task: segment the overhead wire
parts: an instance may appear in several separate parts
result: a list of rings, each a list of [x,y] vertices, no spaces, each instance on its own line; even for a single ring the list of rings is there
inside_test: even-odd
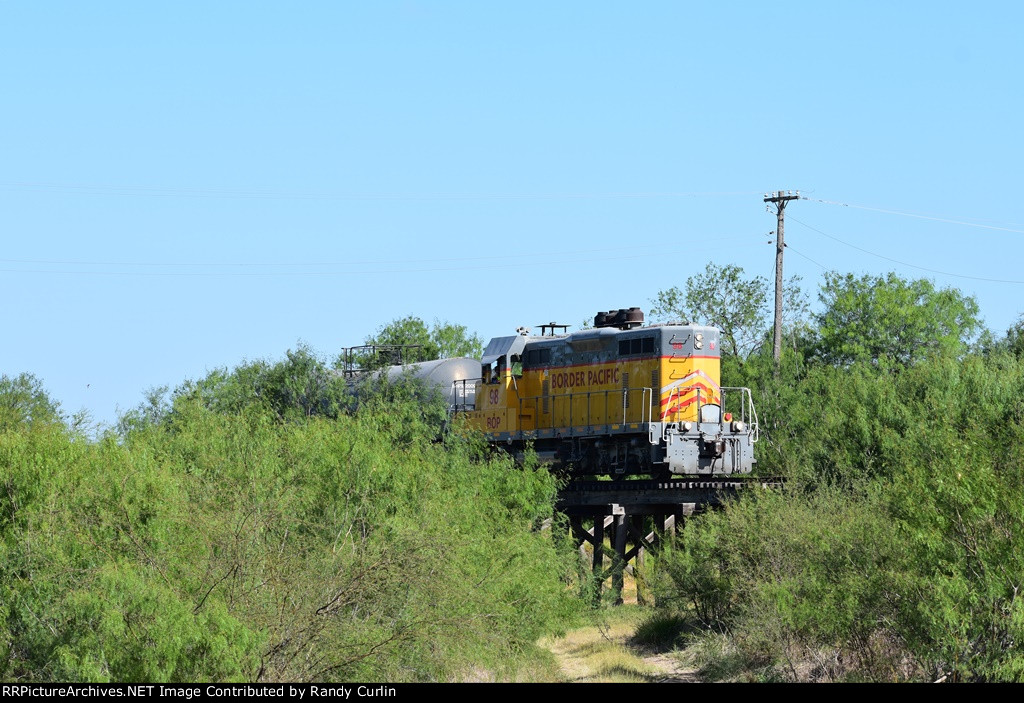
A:
[[[828,268],[819,263],[819,262],[804,254],[787,243],[785,248],[819,267],[827,272]]]
[[[998,226],[967,221],[972,218],[954,219],[932,215],[867,206],[802,196],[801,199],[820,203],[840,206],[908,217],[940,222],[1008,232],[1013,233],[1024,234],[1024,225],[1013,223],[1001,223],[1004,224],[1012,224],[1016,227],[1022,227],[1022,229]]]
[[[790,217],[791,220],[810,230],[844,245],[875,257],[912,268],[936,274],[958,278],[988,282],[1018,284],[1024,284],[1024,280],[1006,279],[1001,279],[975,276],[939,270],[921,266],[883,255],[850,243],[805,223],[794,217]]]
[[[0,188],[63,190],[90,195],[235,198],[376,200],[447,200],[526,199],[602,199],[705,197],[751,195],[760,191],[689,192],[677,191],[649,192],[504,193],[357,193],[198,188],[107,184],[18,182],[0,182]],[[406,262],[387,260],[312,262],[131,262],[0,258],[0,262],[52,265],[165,267],[280,267],[375,266],[384,264],[486,261],[495,257],[476,256],[410,260]],[[530,262],[463,267],[446,267],[352,271],[222,272],[178,272],[74,271],[16,269],[0,269],[6,273],[181,276],[254,276],[303,275],[318,276],[502,269],[536,265],[533,253],[521,254],[504,254],[504,258],[531,258]],[[802,196],[802,200],[914,218],[1012,233],[1024,234],[1024,230],[959,219]],[[1020,284],[1021,280],[984,277],[932,269],[889,257],[852,244],[790,216],[791,220],[821,235],[869,255],[926,272],[970,280]],[[575,259],[567,261],[552,261],[550,257],[568,255],[576,252],[559,252],[549,255],[544,264],[592,263],[606,259]],[[795,254],[826,270],[825,266],[788,245]],[[634,245],[631,250],[656,248],[662,245]],[[637,259],[646,255],[617,256],[616,259]],[[589,249],[589,251],[619,251],[615,249]]]
[[[545,258],[539,261],[535,256],[528,261],[482,265],[439,267],[401,268],[323,271],[260,271],[256,272],[216,271],[191,272],[187,271],[113,271],[42,269],[0,269],[4,273],[29,273],[34,274],[163,277],[269,277],[292,276],[340,276],[396,274],[490,270],[557,265],[562,266],[584,264],[605,263],[649,258],[651,253],[617,255],[612,257],[558,259]],[[481,257],[470,257],[465,259],[442,259],[434,261],[476,261]],[[714,251],[715,247],[699,249],[690,249],[690,253]],[[727,241],[742,237],[722,238],[716,241]],[[419,263],[423,261],[410,260],[404,263]],[[494,260],[501,257],[486,257]]]
[[[777,267],[777,257],[773,256],[772,261],[770,268],[770,272],[767,280],[774,280]]]
[[[317,191],[285,191],[265,189],[203,188],[168,186],[152,186],[112,184],[51,183],[7,181],[0,183],[0,188],[30,190],[66,191],[74,194],[124,196],[212,198],[327,200],[495,200],[600,199],[643,199],[697,197],[725,197],[756,194],[760,191],[729,191],[599,192],[475,193],[471,192],[435,193],[364,193]]]
[[[0,258],[0,262],[16,263],[63,265],[90,265],[161,267],[209,267],[222,266],[226,267],[261,266],[351,266],[408,263],[427,263],[490,260],[497,257],[491,255],[466,257],[451,257],[428,259],[419,258],[402,260],[387,259],[343,261],[266,262],[252,261],[224,261],[164,262],[142,261],[131,262],[72,260],[16,259]],[[501,254],[502,258],[536,258],[536,252],[520,254]],[[650,249],[662,246],[657,244],[649,245],[630,245],[630,249]],[[590,252],[600,252],[621,251],[622,246],[613,248],[589,249]],[[548,256],[562,256],[578,253],[575,251],[549,252]]]
[[[245,261],[207,262],[163,262],[145,261],[127,262],[76,260],[20,259],[0,258],[0,262],[28,264],[56,265],[145,267],[299,267],[360,266],[490,261],[499,258],[530,259],[526,262],[514,264],[502,264],[501,267],[537,265],[537,252],[519,254],[503,254],[499,257],[493,256],[450,257],[430,259],[388,259],[341,261],[269,262]],[[552,257],[577,256],[578,250],[546,252],[544,263],[561,263],[604,261],[609,258],[557,260],[552,261]],[[664,249],[664,243],[645,245],[628,245],[627,251]],[[624,246],[602,248],[587,248],[587,254],[617,252],[623,252]],[[724,242],[745,239],[748,235],[736,235],[728,237],[717,237],[715,242]],[[472,270],[476,268],[494,268],[495,266],[467,267],[415,270]],[[320,275],[335,273],[365,273],[361,271],[314,271],[309,273]],[[214,272],[207,275],[262,275],[256,273]],[[23,269],[1,269],[5,272],[61,272],[57,271],[34,271]],[[616,256],[615,259],[627,259],[642,258],[645,254]],[[109,273],[124,274],[133,272],[94,272],[84,271],[78,273]],[[292,272],[280,272],[285,276]],[[160,275],[174,275],[169,272]]]

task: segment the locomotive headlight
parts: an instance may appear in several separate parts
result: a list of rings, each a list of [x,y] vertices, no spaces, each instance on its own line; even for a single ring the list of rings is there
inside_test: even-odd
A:
[[[701,349],[703,345],[703,334],[695,334],[694,349]]]
[[[742,432],[745,428],[745,423],[741,421],[734,421],[731,425],[733,432]]]
[[[692,431],[693,423],[688,421],[683,423],[682,424],[682,429],[686,432]]]

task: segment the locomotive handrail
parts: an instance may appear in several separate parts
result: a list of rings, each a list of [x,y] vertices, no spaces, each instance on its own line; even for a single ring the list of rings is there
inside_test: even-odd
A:
[[[580,396],[586,396],[586,412],[584,425],[589,429],[596,424],[612,424],[616,421],[609,416],[609,400],[617,394],[621,394],[622,404],[622,411],[619,423],[624,425],[633,421],[629,418],[630,394],[637,393],[641,394],[639,418],[635,422],[644,423],[651,423],[653,389],[648,387],[609,389],[601,391],[588,391],[581,393],[553,394],[523,397],[517,395],[520,417],[523,413],[526,402],[533,401],[535,429],[555,429],[558,404],[568,403],[568,427],[571,434],[574,425],[573,402],[579,402]],[[450,407],[452,413],[476,411],[475,393],[478,389],[475,384],[483,382],[481,378],[453,380],[453,385]],[[594,423],[593,418],[593,396],[601,395],[604,402],[605,423]],[[541,413],[542,400],[549,400],[550,411]],[[467,399],[470,395],[467,384],[473,384],[474,402],[470,403]],[[549,415],[549,422],[541,427],[541,415]]]
[[[724,424],[724,414],[728,392],[739,392],[740,398],[740,417],[736,419],[745,423],[750,429],[750,443],[756,443],[759,438],[759,424],[750,388],[745,387],[720,387],[720,406],[722,410],[718,424]],[[710,405],[714,403],[702,402],[702,386],[690,386],[674,388],[669,396],[665,418],[666,425],[671,422],[679,422],[679,416],[681,409],[674,406],[676,402],[682,399],[683,395],[696,391],[696,416],[699,423],[701,415],[700,411],[702,405]],[[666,426],[665,431],[667,433],[669,427]],[[671,421],[670,416],[675,416]]]
[[[559,404],[568,403],[568,421],[565,426],[571,436],[576,425],[573,410],[573,401],[580,402],[580,397],[586,396],[586,410],[585,423],[580,423],[589,430],[595,425],[614,424],[615,420],[608,415],[609,400],[617,394],[622,394],[622,414],[619,424],[628,424],[633,421],[628,417],[628,394],[640,392],[641,398],[641,407],[637,423],[649,423],[651,419],[651,407],[652,389],[647,387],[623,389],[612,389],[600,391],[588,391],[580,393],[552,394],[524,397],[519,397],[519,412],[522,417],[525,403],[533,401],[535,430],[555,430]],[[593,407],[593,396],[602,396],[604,401],[605,423],[594,422]],[[540,409],[543,400],[549,400],[550,412],[541,413]],[[548,422],[541,426],[542,415],[548,415]]]
[[[519,413],[521,417],[529,401],[533,401],[534,430],[555,430],[559,403],[568,403],[568,422],[564,424],[571,436],[576,425],[573,410],[574,401],[578,403],[581,396],[586,396],[586,410],[584,426],[589,430],[595,425],[612,424],[613,420],[609,414],[609,400],[616,394],[621,394],[621,415],[618,423],[625,425],[629,423],[630,394],[639,392],[641,396],[639,417],[636,421],[640,423],[651,423],[653,411],[653,389],[648,387],[633,388],[561,394],[552,394],[524,397],[518,397]],[[750,388],[744,387],[721,387],[720,407],[724,408],[718,424],[723,424],[724,411],[727,395],[738,392],[740,398],[739,419],[749,427],[751,444],[759,440],[759,423]],[[696,391],[696,416],[699,422],[701,406],[709,404],[704,397],[704,389],[698,385],[673,388],[666,403],[666,415],[661,419],[666,423],[665,432],[669,423],[678,422],[682,410],[674,405],[687,394]],[[468,403],[469,394],[467,384],[474,384],[473,393],[477,391],[476,384],[484,380],[480,378],[462,379],[453,382],[452,399],[449,412],[456,413],[476,410],[476,402]],[[592,396],[598,395],[603,398],[605,423],[594,423],[594,404]],[[544,399],[549,401],[550,411],[542,413],[541,406]],[[544,415],[549,417],[542,427],[541,420]]]
[[[755,407],[752,398],[752,394],[750,389],[746,387],[722,387],[723,397],[723,407],[725,391],[737,391],[740,393],[741,415],[739,419],[747,424],[750,430],[751,443],[756,443],[759,438],[759,423]]]
[[[699,420],[700,415],[702,386],[695,386],[677,387],[672,389],[666,404],[666,410],[665,415],[662,419],[667,422],[679,422],[679,416],[681,409],[674,404],[682,399],[683,395],[695,390],[697,394],[696,401],[697,401],[696,416]],[[675,420],[669,420],[669,415],[675,415]]]

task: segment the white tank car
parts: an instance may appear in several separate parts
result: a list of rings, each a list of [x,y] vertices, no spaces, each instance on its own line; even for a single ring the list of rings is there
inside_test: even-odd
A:
[[[475,402],[475,384],[471,381],[480,378],[481,366],[478,359],[457,357],[388,367],[383,371],[389,380],[396,380],[407,375],[437,388],[445,398],[450,407],[460,407],[472,406]]]

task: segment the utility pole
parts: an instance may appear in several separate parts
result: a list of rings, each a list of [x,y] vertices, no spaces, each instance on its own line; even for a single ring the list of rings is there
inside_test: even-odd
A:
[[[775,204],[777,219],[776,236],[775,297],[773,347],[773,358],[777,368],[779,364],[781,355],[783,289],[783,253],[785,245],[784,240],[784,210],[789,201],[799,199],[799,191],[779,191],[764,195],[764,202]]]

